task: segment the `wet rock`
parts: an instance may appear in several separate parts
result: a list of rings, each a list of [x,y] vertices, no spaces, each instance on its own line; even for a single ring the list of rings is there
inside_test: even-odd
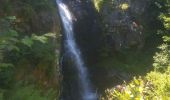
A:
[[[142,20],[143,22],[142,15],[146,10],[146,9],[148,5],[148,0],[144,2],[143,1],[135,0],[116,0],[109,4],[111,6],[108,6],[108,4],[103,5],[103,6],[100,12],[99,12],[102,16],[103,21],[104,25],[104,29],[107,34],[107,36],[110,36],[112,40],[113,44],[109,46],[113,46],[118,51],[122,49],[131,48],[141,49],[143,47],[144,43],[144,32],[143,25]],[[127,7],[126,9],[122,9],[120,6],[124,4],[125,5],[126,3]]]

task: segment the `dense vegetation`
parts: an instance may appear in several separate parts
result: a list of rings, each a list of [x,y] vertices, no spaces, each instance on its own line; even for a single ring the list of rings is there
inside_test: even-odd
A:
[[[59,82],[58,75],[57,64],[58,54],[56,51],[59,46],[58,40],[57,27],[55,28],[57,21],[54,2],[47,0],[41,0],[37,1],[33,0],[21,0],[17,1],[9,0],[1,0],[0,3],[0,62],[0,100],[53,100],[57,98]]]

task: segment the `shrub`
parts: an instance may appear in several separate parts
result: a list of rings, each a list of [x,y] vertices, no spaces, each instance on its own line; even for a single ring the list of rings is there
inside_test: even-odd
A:
[[[146,82],[140,78],[136,79],[138,78],[134,78],[131,82],[127,84],[128,83],[124,83],[121,87],[120,85],[115,87],[116,88],[111,89],[107,89],[106,92],[106,98],[102,100],[148,100],[149,97],[146,95],[148,91],[149,85],[149,84],[150,83]]]
[[[164,71],[168,68],[166,67],[170,64],[169,60],[170,62],[170,50],[167,43],[165,43],[158,47],[160,50],[160,52],[157,52],[153,58],[154,60],[153,67],[156,69],[154,70]]]
[[[20,86],[15,88],[9,92],[6,92],[6,94],[4,94],[4,100],[55,100],[56,96],[56,92],[54,90],[50,89],[51,90],[47,90],[45,91],[47,92],[43,93],[44,92],[36,88],[32,85],[28,85],[30,86],[22,86],[22,87]]]
[[[153,66],[155,70],[148,73],[147,74],[147,75],[142,78],[137,78],[139,79],[134,78],[130,83],[126,83],[120,86],[121,88],[121,92],[119,88],[118,91],[116,86],[115,88],[106,90],[106,99],[109,100],[169,100],[170,98],[170,49],[168,43],[170,42],[168,41],[167,40],[165,44],[164,42],[161,46],[157,47],[161,50],[160,51],[156,53],[154,57],[153,56],[154,60]],[[164,41],[169,39],[169,37],[164,37]]]
[[[54,65],[56,58],[55,51],[54,51],[56,46],[53,42],[55,35],[54,33],[49,33],[41,35],[32,34],[30,35],[25,35],[27,34],[17,32],[12,26],[13,21],[16,19],[15,16],[8,16],[10,17],[0,18],[0,70],[0,100],[2,100],[2,96],[4,97],[3,100],[54,100],[54,96],[58,95],[56,93],[55,95],[53,90],[49,90],[49,88],[54,86],[51,86],[45,88],[48,88],[46,94],[42,94],[44,93],[42,92],[45,87],[40,87],[42,88],[41,89],[37,89],[32,86],[18,86],[14,88],[15,83],[19,81],[29,81],[28,83],[32,84],[37,85],[39,80],[35,81],[33,81],[37,79],[34,77],[31,81],[30,76],[31,76],[33,71],[31,70],[37,69],[44,70],[45,75],[38,75],[47,77],[45,81],[41,77],[42,83],[51,79],[52,82],[52,80],[51,76],[53,75],[55,78],[54,71]],[[21,75],[22,77],[18,79],[16,79],[17,74]],[[39,66],[41,62],[45,63],[45,65],[43,66]],[[25,63],[21,61],[23,61],[28,61]],[[7,91],[11,93],[9,93],[3,92]],[[30,74],[25,74],[25,73],[29,73]],[[36,73],[39,74],[43,74],[41,73]],[[1,91],[2,88],[4,91]]]
[[[167,98],[165,99],[168,100],[170,99],[170,74],[168,73],[163,73],[155,71],[148,73],[148,76],[147,74],[146,78],[152,85],[152,92],[148,92],[150,93],[148,94],[152,99],[153,100],[157,99],[161,100],[159,99],[163,99]]]

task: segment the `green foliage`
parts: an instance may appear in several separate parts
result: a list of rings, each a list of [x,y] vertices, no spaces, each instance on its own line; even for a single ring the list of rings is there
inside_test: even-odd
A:
[[[130,6],[126,3],[124,3],[120,5],[120,8],[123,10],[127,10],[129,7]]]
[[[102,10],[103,5],[106,5],[110,7],[111,8],[114,6],[112,5],[114,2],[114,0],[93,0],[94,5],[97,11],[100,12],[101,8]]]
[[[147,75],[142,78],[137,78],[139,79],[134,78],[132,81],[127,84],[127,83],[124,84],[119,86],[118,89],[116,86],[115,88],[106,90],[106,98],[102,99],[105,100],[105,99],[108,100],[169,100],[170,98],[170,49],[168,44],[169,38],[168,36],[164,37],[166,43],[165,43],[158,47],[160,50],[160,51],[156,53],[154,57],[153,56],[154,60],[153,66],[155,70],[148,73],[147,74]]]
[[[22,43],[27,46],[30,47],[34,44],[33,43],[32,39],[27,36],[26,36],[22,39]]]
[[[168,100],[168,97],[170,100],[170,77],[169,77],[170,75],[168,71],[164,73],[159,72],[155,71],[148,73],[148,76],[147,74],[146,78],[152,85],[152,92],[149,93],[150,97],[151,95],[153,99],[160,98],[158,99],[167,98],[166,100]]]
[[[155,71],[153,71],[149,73],[142,79],[140,78],[136,79],[135,77],[130,83],[119,86],[122,88],[117,88],[117,87],[112,89],[108,89],[106,92],[106,99],[109,100],[169,100],[170,98],[170,72],[168,71],[167,71],[164,73],[159,72]]]
[[[42,67],[37,65],[42,61],[46,62],[45,69],[43,68],[39,68],[46,70],[47,76],[48,78],[51,74],[55,74],[50,71],[54,69],[52,67],[56,58],[55,59],[55,54],[54,49],[55,51],[55,45],[54,45],[52,40],[56,39],[55,38],[55,34],[53,33],[49,33],[41,35],[31,34],[32,35],[27,35],[19,32],[13,27],[12,26],[15,20],[17,20],[15,16],[8,16],[10,17],[0,18],[0,89],[3,89],[10,92],[12,94],[5,94],[9,96],[10,95],[10,98],[4,100],[54,100],[54,99],[56,95],[53,90],[49,90],[45,93],[47,94],[42,94],[42,89],[38,90],[36,89],[32,86],[20,87],[16,87],[14,90],[13,87],[16,81],[15,76],[17,72],[20,68],[18,66],[23,66],[21,67],[26,68],[27,65],[17,65],[19,64],[21,60],[25,59],[30,63],[29,65],[37,67]],[[3,100],[1,99],[5,92],[1,92],[0,90],[0,100]],[[26,72],[27,70],[28,69],[32,69],[32,67],[25,69]],[[35,64],[35,59],[37,64],[36,66]],[[30,83],[32,82],[29,79]],[[28,79],[24,79],[22,80],[26,80]]]
[[[103,2],[103,0],[93,0],[94,4],[95,7],[97,11],[100,11],[101,5]]]
[[[55,38],[55,34],[53,33],[48,33],[41,36],[38,36],[34,34],[33,33],[31,39],[32,37],[32,40],[40,41],[39,42],[43,43],[47,43],[49,38]]]
[[[55,8],[55,1],[47,0],[21,0],[17,1],[9,0],[1,0],[0,3],[0,60],[0,100],[54,100],[56,94],[57,95],[54,91],[49,89],[49,87],[56,87],[50,84],[51,82],[52,84],[53,80],[50,76],[56,77],[53,72],[55,66],[54,64],[57,58],[55,53],[56,43],[54,45],[56,34],[52,33],[47,33],[53,31],[52,28],[55,22],[53,17],[56,15]],[[28,84],[25,86],[20,85],[15,87],[16,82],[24,81],[31,84],[32,83],[40,89],[35,88],[35,87]],[[45,82],[50,81],[49,84],[44,87],[39,86],[39,81]],[[40,76],[45,76],[39,80],[37,77]],[[44,88],[48,91],[44,93]],[[30,79],[31,75],[32,75],[33,79]],[[4,99],[5,97],[9,97],[8,99]],[[34,77],[32,74],[36,74]]]
[[[170,53],[169,42],[169,38],[168,36],[164,36],[163,38],[165,43],[158,47],[161,50],[158,52],[156,52],[154,58],[153,56],[154,61],[153,66],[155,70],[148,73],[147,74],[143,79],[141,78],[137,78],[139,79],[134,78],[130,83],[121,85],[120,84],[119,88],[115,87],[116,88],[106,90],[106,98],[102,100],[108,99],[106,100],[169,100],[170,98]]]
[[[170,37],[166,36],[163,36],[164,43],[165,42],[170,42]]]
[[[7,50],[10,51],[16,49],[14,50],[18,50],[18,49],[15,45],[18,41],[17,36],[18,38],[18,33],[10,27],[10,25],[13,21],[13,16],[10,17],[12,18],[6,18],[9,20],[1,19],[0,20],[0,34],[1,32],[0,37],[0,45],[1,53],[3,50]]]
[[[144,81],[140,78],[138,79],[134,78],[132,82],[131,80],[131,82],[127,84],[125,82],[125,84],[121,86],[117,86],[117,87],[110,90],[108,90],[110,89],[106,90],[106,95],[107,100],[143,100],[144,98],[144,91],[146,90],[144,86]],[[106,100],[106,99],[102,99],[105,100]],[[146,100],[146,98],[144,99]]]
[[[1,63],[0,66],[0,81],[1,79],[0,84],[0,88],[2,89],[11,87],[11,84],[13,80],[13,74],[14,74],[13,70],[14,66],[11,64]]]
[[[162,70],[162,71],[166,70],[167,66],[170,64],[169,60],[170,62],[170,50],[168,44],[165,43],[158,47],[160,50],[160,52],[157,52],[153,58],[154,58],[154,62],[153,65],[156,71],[157,70]]]
[[[169,45],[170,41],[170,37],[168,33],[168,32],[170,29],[170,19],[169,14],[170,16],[170,9],[169,11],[170,7],[170,2],[167,0],[163,0],[165,1],[161,1],[164,3],[166,10],[162,13],[161,13],[159,17],[162,22],[164,26],[164,28],[165,29],[161,30],[161,34],[162,32],[164,36],[163,35],[163,39],[164,43],[158,47],[160,51],[158,52],[156,52],[155,56],[152,58],[154,58],[154,62],[153,65],[155,69],[160,71],[161,70],[165,71],[167,68],[167,67],[170,63],[170,50]]]
[[[170,16],[169,18],[170,12],[166,15],[167,14],[162,14],[161,13],[160,18],[163,22],[164,26],[166,29],[170,29]]]
[[[18,38],[18,33],[10,27],[10,25],[13,21],[14,19],[15,21],[15,17],[14,16],[10,16],[3,19],[0,19],[0,34],[1,32],[0,37],[0,89],[8,88],[11,87],[11,84],[13,80],[14,69],[14,65],[11,63],[5,62],[4,60],[5,52],[9,52],[14,50],[18,51],[19,49],[16,45],[16,44],[18,41],[17,36]]]
[[[35,41],[38,41],[42,43],[47,43],[49,38],[52,38],[50,37],[55,38],[55,34],[53,33],[49,33],[39,36],[35,35],[37,34],[32,34],[32,36],[30,37],[26,36],[21,40],[21,44],[22,43],[27,46],[30,47],[34,44]]]
[[[11,91],[8,93],[7,91],[7,94],[4,94],[4,100],[55,100],[56,96],[55,98],[56,92],[54,90],[50,89],[51,90],[46,90],[46,91],[44,94],[43,91],[40,90],[31,85],[28,86],[24,86],[22,87],[20,86],[15,88]],[[10,94],[11,93],[13,94]],[[9,95],[11,96],[8,96]]]

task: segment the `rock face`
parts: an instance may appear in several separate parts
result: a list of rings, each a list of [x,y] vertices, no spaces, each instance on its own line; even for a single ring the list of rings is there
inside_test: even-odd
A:
[[[102,7],[99,13],[101,14],[103,21],[104,26],[105,28],[104,30],[107,34],[107,40],[111,46],[115,46],[113,47],[117,50],[134,47],[139,49],[143,47],[144,41],[143,36],[144,38],[143,29],[144,31],[143,24],[143,20],[142,18],[145,11],[146,13],[146,11],[148,4],[148,0],[145,1],[145,2],[138,0],[117,0],[111,1],[112,0],[108,1],[108,5],[107,3],[102,5]]]
[[[91,59],[96,56],[97,56],[100,49],[99,49],[101,45],[101,38],[102,38],[100,33],[102,33],[101,29],[97,20],[98,17],[92,2],[90,1],[92,0],[64,0],[65,2],[69,7],[71,11],[74,18],[74,24],[73,26],[75,31],[74,35],[75,35],[76,42],[80,48],[81,51],[84,57],[82,58],[87,59],[90,61],[92,61],[88,59]]]
[[[56,12],[55,0],[47,0],[35,1],[31,0],[29,1],[23,0],[19,1],[13,0],[14,1],[10,0],[6,1],[2,0],[0,3],[2,5],[0,8],[0,17],[9,16],[15,16],[16,18],[15,24],[15,28],[18,32],[30,34],[34,33],[37,34],[42,34],[50,32],[59,33],[59,25],[58,18]]]

